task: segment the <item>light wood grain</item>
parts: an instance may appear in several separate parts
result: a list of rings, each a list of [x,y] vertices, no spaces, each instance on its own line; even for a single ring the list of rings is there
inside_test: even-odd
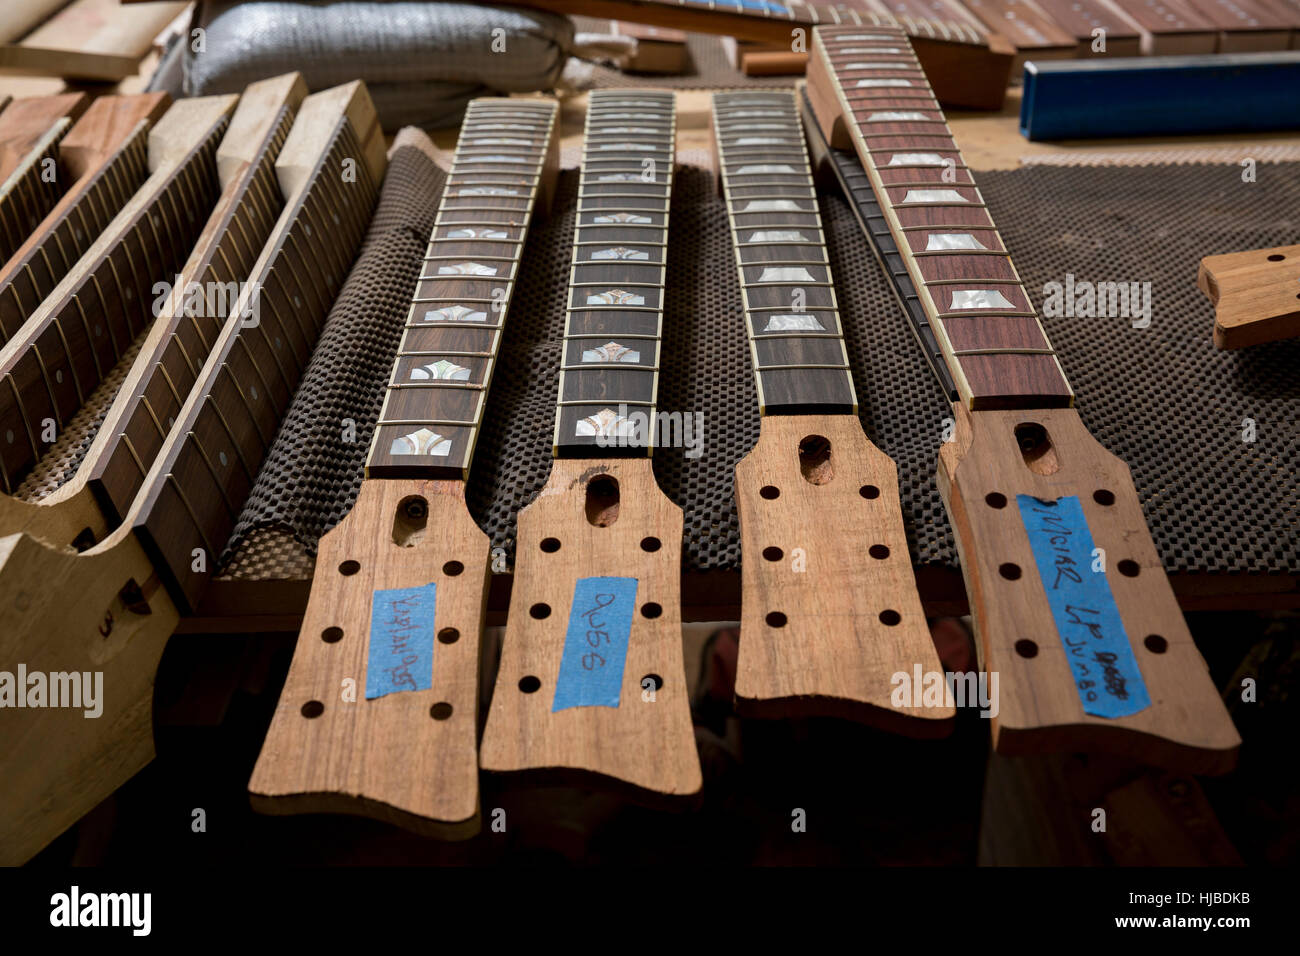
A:
[[[955,438],[941,447],[938,481],[953,527],[985,670],[1000,673],[1000,714],[992,720],[995,749],[1009,755],[1068,750],[1111,750],[1157,766],[1193,773],[1224,773],[1233,767],[1240,739],[1188,630],[1149,533],[1128,469],[1089,434],[1074,409],[969,412],[959,403],[954,405]],[[1084,714],[1016,503],[1018,493],[1051,500],[1070,495],[1079,497],[1096,547],[1104,550],[1109,585],[1152,703],[1131,717],[1105,718]],[[1033,422],[1045,428],[1058,469],[1053,473],[1030,470],[1016,437],[1016,427]],[[1137,575],[1117,573],[1121,561],[1136,563]],[[999,568],[1013,563],[1022,573],[1012,581]]]
[[[742,715],[768,717],[839,716],[922,738],[949,733],[955,711],[953,706],[897,708],[891,702],[894,674],[905,673],[909,688],[916,665],[925,673],[943,672],[918,595],[903,525],[895,463],[868,440],[855,415],[833,416],[764,416],[758,445],[736,466],[736,499],[740,522],[743,590],[740,646],[736,682],[737,708]],[[799,444],[814,435],[830,443],[825,483],[815,484],[804,476]]]
[[[51,130],[58,128],[65,134],[70,125],[86,110],[91,100],[83,93],[65,93],[44,97],[36,97],[17,100],[9,104],[0,116],[0,183],[6,183],[28,159],[32,152],[46,142]]]
[[[0,788],[0,865],[18,865],[26,861],[153,759],[152,706],[154,677],[163,649],[179,618],[163,591],[149,592],[158,585],[144,552],[132,538],[106,553],[89,556],[47,546],[23,533],[0,539],[0,663],[11,674],[23,662],[30,672],[102,672],[102,715],[88,720],[80,708],[6,709],[0,722],[0,769],[6,784]],[[133,582],[145,590],[149,604],[147,613],[132,611],[122,597],[123,588]]]
[[[184,11],[186,2],[154,2],[139,6],[124,6],[116,0],[73,0],[51,14],[42,23],[26,17],[7,27],[0,20],[0,37],[8,37],[0,42],[0,74],[36,76],[55,76],[102,81],[117,81],[133,75],[160,32]],[[24,26],[29,29],[19,34],[17,29]],[[36,0],[44,7],[47,0]]]
[[[1203,257],[1199,265],[1197,285],[1216,307],[1213,340],[1219,349],[1235,349],[1300,336],[1300,244]]]
[[[489,570],[489,540],[466,511],[462,481],[366,480],[352,512],[321,539],[312,591],[290,671],[249,786],[255,810],[267,813],[337,812],[371,816],[432,837],[459,838],[474,835],[479,825],[476,754],[478,663]],[[423,586],[431,582],[437,585],[432,688],[364,699],[372,596],[376,590]],[[394,529],[415,527],[405,508],[415,500],[427,507],[423,533],[403,544],[395,540]],[[322,714],[305,718],[302,707],[312,700],[323,704]],[[435,720],[434,705],[450,705],[451,715]],[[360,564],[354,574],[339,573],[347,560]],[[354,681],[352,700],[344,700],[345,681]]]
[[[657,488],[649,458],[612,460],[558,459],[539,497],[519,513],[515,571],[509,618],[496,685],[481,748],[481,767],[492,772],[529,772],[535,780],[602,782],[652,803],[677,802],[698,792],[702,783],[689,708],[689,688],[685,686],[680,615],[681,510]],[[575,584],[581,577],[622,576],[637,578],[636,602],[618,707],[577,707],[551,712]],[[604,527],[591,524],[586,513],[588,482],[603,475],[614,479],[619,485],[618,519]],[[650,701],[643,692],[643,679],[651,674],[663,679]],[[536,692],[524,693],[519,682],[529,676],[541,682]],[[646,617],[642,609],[652,601],[662,609],[657,618]],[[549,553],[540,547],[544,538],[556,538],[560,548]],[[551,610],[539,620],[529,610],[542,603]],[[658,550],[646,551],[642,542],[653,537]]]

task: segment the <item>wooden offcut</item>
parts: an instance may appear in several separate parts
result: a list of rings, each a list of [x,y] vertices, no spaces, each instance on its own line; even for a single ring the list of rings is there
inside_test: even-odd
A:
[[[1201,259],[1196,284],[1215,307],[1214,344],[1220,349],[1236,349],[1300,336],[1300,244],[1208,256]]]

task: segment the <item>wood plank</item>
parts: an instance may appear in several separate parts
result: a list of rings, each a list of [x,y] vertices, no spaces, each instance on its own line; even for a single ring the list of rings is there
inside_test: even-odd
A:
[[[1213,336],[1215,345],[1222,349],[1236,349],[1300,336],[1300,245],[1278,247],[1209,256],[1202,258],[1198,271],[1197,285],[1216,307]]]
[[[72,0],[35,28],[20,36],[0,43],[0,75],[51,76],[100,81],[117,81],[134,75],[143,59],[150,52],[154,38],[187,7],[186,2],[153,2],[139,6],[124,5],[115,0]]]

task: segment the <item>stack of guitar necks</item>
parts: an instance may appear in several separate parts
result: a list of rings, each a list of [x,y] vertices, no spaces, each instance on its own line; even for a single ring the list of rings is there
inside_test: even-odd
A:
[[[762,437],[735,469],[743,584],[735,709],[747,718],[835,717],[918,738],[948,734],[959,706],[980,706],[1000,753],[1114,750],[1146,763],[1214,774],[1231,768],[1240,741],[1173,597],[1126,466],[1096,443],[905,30],[886,22],[813,29],[806,97],[782,90],[714,94],[711,124],[740,292],[726,310],[748,347]],[[297,648],[248,790],[263,813],[353,812],[440,837],[467,837],[480,828],[479,778],[604,786],[651,806],[691,807],[702,789],[681,640],[682,510],[660,490],[650,459],[673,442],[658,429],[659,372],[687,358],[663,353],[671,302],[678,112],[672,92],[618,89],[589,95],[573,208],[555,207],[559,104],[546,98],[484,98],[470,104],[406,311],[391,320],[402,329],[353,510],[322,538]],[[27,860],[153,758],[152,687],[162,648],[183,615],[195,613],[370,223],[387,162],[373,107],[360,82],[308,94],[297,74],[262,80],[236,95],[168,102],[164,96],[55,97],[8,104],[0,120],[0,679],[0,863]],[[894,463],[861,428],[857,393],[870,370],[851,367],[814,176],[844,190],[899,295],[856,323],[908,322],[953,405],[937,464],[981,648],[978,674],[943,674],[913,573]],[[480,649],[491,568],[488,539],[465,507],[490,396],[534,219],[545,212],[573,223],[554,396],[551,478],[533,502],[520,502],[509,614],[491,700],[480,706]],[[81,691],[81,708],[47,704]]]

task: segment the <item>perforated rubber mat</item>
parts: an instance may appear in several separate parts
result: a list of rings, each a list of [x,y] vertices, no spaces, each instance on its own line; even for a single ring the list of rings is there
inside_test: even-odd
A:
[[[1134,330],[1127,319],[1043,318],[1077,394],[1082,418],[1099,440],[1131,465],[1158,549],[1170,571],[1256,573],[1300,570],[1297,461],[1300,457],[1300,342],[1222,353],[1211,345],[1212,309],[1195,287],[1196,264],[1203,254],[1280,244],[1293,238],[1300,213],[1300,165],[1260,165],[1257,183],[1243,184],[1237,164],[1123,168],[1033,168],[981,174],[980,184],[1033,299],[1049,280],[1152,282],[1152,325]],[[433,216],[439,175],[423,152],[409,148],[396,151],[374,228],[326,327],[325,335],[235,533],[226,575],[261,579],[299,574],[319,535],[346,513],[356,495],[373,422]],[[680,448],[659,450],[654,465],[662,490],[685,510],[684,564],[687,571],[737,568],[740,552],[732,485],[733,466],[756,442],[759,424],[725,209],[708,172],[683,166],[674,185],[659,409],[704,413],[704,455],[688,460]],[[933,475],[949,409],[848,207],[838,195],[822,195],[823,219],[865,430],[898,465],[909,544],[918,565],[954,565],[957,559]],[[535,224],[526,249],[470,482],[469,507],[494,544],[513,557],[514,515],[543,487],[548,471],[577,173],[563,173],[553,214]],[[354,442],[341,440],[346,417],[357,423]]]

